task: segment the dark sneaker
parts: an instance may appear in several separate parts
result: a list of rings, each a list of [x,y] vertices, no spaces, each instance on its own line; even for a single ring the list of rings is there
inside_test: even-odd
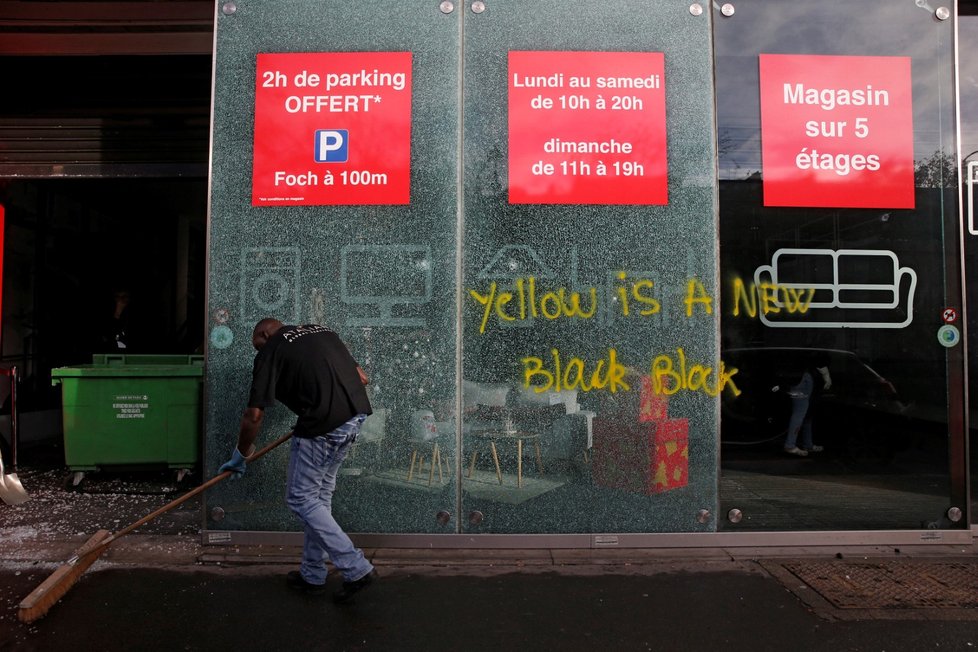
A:
[[[812,446],[806,449],[808,452],[813,453],[823,452],[824,451],[824,447],[819,445],[812,445]]]
[[[319,585],[307,582],[301,575],[300,571],[290,571],[287,575],[286,581],[289,587],[298,591],[311,595],[318,595],[323,593],[327,590],[325,584]]]
[[[363,577],[355,581],[349,582],[343,582],[341,588],[333,594],[333,598],[336,603],[346,603],[350,602],[355,594],[361,590],[372,584],[377,577],[376,571],[372,571]]]

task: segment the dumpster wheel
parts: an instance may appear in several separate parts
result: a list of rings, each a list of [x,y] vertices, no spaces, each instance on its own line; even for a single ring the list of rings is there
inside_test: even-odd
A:
[[[75,471],[69,473],[62,482],[64,489],[68,491],[74,491],[78,492],[83,490],[82,483],[85,477],[85,471]]]

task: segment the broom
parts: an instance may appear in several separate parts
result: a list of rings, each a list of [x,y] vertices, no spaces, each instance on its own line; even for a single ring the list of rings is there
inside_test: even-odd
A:
[[[32,623],[45,615],[70,589],[84,572],[90,567],[112,542],[169,511],[232,475],[232,471],[225,471],[173,501],[113,534],[106,530],[100,530],[82,545],[73,556],[58,568],[41,584],[19,603],[18,618],[23,623]],[[293,433],[289,432],[247,458],[249,463],[258,459],[290,438]]]

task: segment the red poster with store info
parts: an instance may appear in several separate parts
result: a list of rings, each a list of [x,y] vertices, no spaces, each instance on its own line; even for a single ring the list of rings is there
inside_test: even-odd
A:
[[[510,51],[508,73],[509,81],[509,203],[516,204],[664,205],[668,203],[667,176],[664,55],[660,52]]]
[[[908,57],[797,55],[761,54],[759,60],[764,206],[883,208],[913,208],[915,203],[911,63]]]
[[[350,52],[342,53],[265,53],[257,55],[252,206],[320,205],[382,205],[409,204],[410,198],[411,82],[412,56],[411,52]]]

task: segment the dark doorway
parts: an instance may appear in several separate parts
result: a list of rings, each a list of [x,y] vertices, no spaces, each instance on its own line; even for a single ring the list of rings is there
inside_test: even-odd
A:
[[[18,366],[22,380],[18,403],[20,413],[59,409],[60,389],[51,385],[50,369],[92,361],[91,354],[109,352],[100,335],[114,312],[114,292],[125,289],[130,295],[130,339],[125,353],[189,353],[202,350],[206,255],[206,181],[202,179],[41,179],[0,181],[0,202],[6,207],[6,240],[4,270],[2,364]],[[46,439],[50,434],[21,432],[27,448],[36,438]]]

